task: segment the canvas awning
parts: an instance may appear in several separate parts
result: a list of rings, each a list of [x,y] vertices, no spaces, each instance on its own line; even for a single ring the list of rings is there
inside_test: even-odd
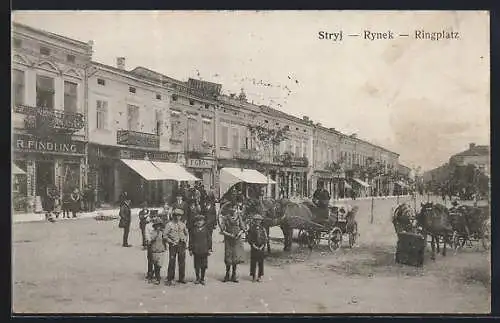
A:
[[[222,168],[220,172],[220,196],[222,197],[231,187],[237,183],[241,182],[257,184],[276,184],[276,182],[269,178],[269,179],[263,174],[253,169],[227,168]]]
[[[16,165],[14,164],[12,164],[12,174],[15,175],[23,175],[27,173],[24,171]]]
[[[350,184],[345,181],[344,180],[344,184],[345,188],[352,189],[352,186]]]
[[[177,164],[173,163],[158,162],[154,162],[146,160],[140,160],[122,159],[120,160],[137,173],[147,181],[160,180],[192,181],[198,180],[199,179],[189,173],[181,166]]]
[[[353,180],[362,186],[366,188],[369,187],[371,186],[367,183],[359,179],[355,178],[353,178]]]
[[[185,181],[197,181],[201,179],[199,179],[190,173],[183,167],[180,165],[176,163],[160,162],[153,161],[152,163],[162,171],[168,175],[170,180]]]

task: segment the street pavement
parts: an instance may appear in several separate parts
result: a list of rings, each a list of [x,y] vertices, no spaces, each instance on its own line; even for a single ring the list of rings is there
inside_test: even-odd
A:
[[[373,224],[371,221],[371,200],[359,200],[348,202],[359,207],[358,218],[360,235],[358,245],[351,250],[345,242],[342,249],[332,253],[324,243],[311,252],[294,244],[292,252],[283,254],[281,240],[273,239],[272,254],[266,257],[264,282],[252,283],[249,276],[249,247],[245,244],[246,262],[239,266],[240,283],[223,283],[224,267],[223,237],[217,231],[213,233],[214,252],[209,258],[206,286],[195,285],[192,257],[187,256],[186,267],[187,284],[170,287],[149,285],[145,282],[146,256],[140,245],[141,238],[135,211],[130,236],[131,249],[121,247],[122,232],[118,227],[118,221],[98,221],[90,217],[51,223],[44,221],[13,224],[13,310],[17,313],[425,313],[490,313],[490,255],[477,244],[454,255],[450,252],[446,257],[438,256],[434,262],[427,256],[423,269],[394,264],[396,236],[391,221],[391,209],[397,204],[395,198],[374,200]],[[279,228],[273,228],[271,236],[278,239],[281,234]],[[399,198],[400,202],[407,201],[413,203],[409,198]],[[167,273],[163,267],[162,278]]]

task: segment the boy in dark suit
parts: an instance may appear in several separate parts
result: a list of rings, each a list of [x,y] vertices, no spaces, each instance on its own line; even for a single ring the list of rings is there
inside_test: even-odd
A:
[[[261,278],[264,274],[264,249],[266,245],[268,239],[265,228],[263,226],[263,217],[258,214],[254,216],[252,225],[250,228],[248,235],[248,242],[251,247],[250,273],[252,277],[252,281],[255,282],[255,281],[260,282]],[[256,268],[258,264],[258,276],[256,281]]]
[[[190,233],[189,246],[189,252],[194,258],[194,265],[196,277],[195,284],[200,284],[205,285],[205,273],[208,266],[208,257],[212,248],[212,239],[211,232],[207,226],[204,216],[200,214],[195,217],[194,222],[194,226]]]

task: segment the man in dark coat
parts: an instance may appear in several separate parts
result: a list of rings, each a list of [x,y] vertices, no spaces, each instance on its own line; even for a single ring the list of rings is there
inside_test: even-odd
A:
[[[195,284],[200,284],[205,285],[205,273],[208,266],[208,256],[210,255],[212,248],[212,237],[206,223],[203,215],[197,215],[194,220],[195,223],[193,228],[191,231],[189,241],[189,252],[194,258],[194,265],[196,277]]]
[[[130,247],[132,246],[128,244],[128,237],[130,229],[131,221],[131,217],[130,200],[127,199],[122,202],[120,209],[119,215],[120,217],[119,227],[124,229],[123,230],[123,239],[122,246],[125,247]]]
[[[205,216],[207,229],[208,229],[210,237],[212,237],[213,232],[215,229],[217,225],[217,214],[215,202],[215,196],[211,196],[209,195],[206,200],[202,209],[202,214]]]
[[[87,211],[90,212],[94,212],[95,210],[95,192],[93,187],[89,183],[87,190]]]
[[[313,203],[318,207],[315,211],[314,214],[316,218],[320,221],[324,221],[328,219],[329,213],[328,208],[330,197],[330,196],[329,192],[325,189],[324,190],[323,184],[322,182],[318,182],[318,187],[314,193],[313,196]]]
[[[185,223],[187,222],[188,208],[188,206],[183,197],[181,194],[182,193],[178,193],[176,197],[176,201],[172,204],[172,209],[174,213],[176,209],[177,210],[182,210],[182,213],[183,215],[181,220]]]

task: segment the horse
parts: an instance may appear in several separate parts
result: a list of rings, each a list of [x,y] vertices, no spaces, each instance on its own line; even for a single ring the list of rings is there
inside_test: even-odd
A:
[[[415,229],[415,221],[416,215],[414,210],[408,203],[404,203],[396,206],[392,211],[392,222],[397,235],[402,232],[413,232]]]
[[[425,241],[427,234],[431,235],[431,244],[432,252],[431,259],[435,261],[435,244],[437,247],[437,251],[439,254],[439,238],[443,237],[443,250],[442,255],[446,257],[446,246],[447,242],[451,246],[450,236],[452,235],[453,229],[450,222],[450,218],[448,210],[443,204],[435,204],[431,202],[421,203],[421,209],[416,218],[417,224],[422,227]]]

